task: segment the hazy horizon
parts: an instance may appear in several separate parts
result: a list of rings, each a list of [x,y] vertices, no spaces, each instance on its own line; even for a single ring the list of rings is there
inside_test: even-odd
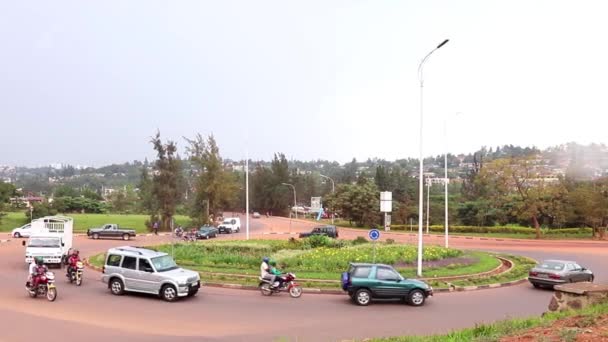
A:
[[[7,2],[0,4],[0,43],[3,47],[0,66],[0,121],[4,129],[0,137],[0,165],[31,166],[59,163],[96,166],[155,157],[149,139],[159,128],[163,139],[176,140],[182,152],[186,142],[181,138],[214,133],[224,158],[270,160],[275,152],[283,152],[289,159],[337,161],[342,164],[351,160],[418,158],[419,103],[418,62],[445,38],[451,41],[432,56],[425,67],[424,123],[424,156],[435,156],[445,153],[444,120],[448,120],[448,152],[454,154],[474,152],[482,146],[514,145],[543,148],[572,142],[607,144],[604,126],[608,109],[603,92],[608,74],[608,51],[602,43],[608,24],[604,17],[608,3],[599,0],[574,3],[567,1],[460,1],[435,0],[423,2],[359,1],[312,1],[304,3],[228,1],[218,2],[187,1],[176,3],[140,0],[125,2],[112,0],[103,2],[58,1]]]

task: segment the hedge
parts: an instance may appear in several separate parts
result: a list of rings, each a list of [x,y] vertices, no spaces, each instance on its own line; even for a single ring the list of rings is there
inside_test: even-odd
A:
[[[535,234],[535,228],[519,227],[497,226],[493,227],[473,226],[448,226],[451,233],[490,233],[513,234]],[[542,228],[541,230],[543,235],[580,234],[592,235],[592,228],[568,228],[550,229]],[[410,225],[391,225],[391,230],[401,230],[406,231],[410,230]],[[443,232],[445,228],[442,226],[435,225],[429,227],[430,231],[435,232]]]

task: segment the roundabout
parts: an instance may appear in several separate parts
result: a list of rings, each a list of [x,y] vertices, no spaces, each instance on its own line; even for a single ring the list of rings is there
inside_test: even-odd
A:
[[[115,297],[110,294],[106,285],[100,282],[100,273],[86,269],[82,287],[71,286],[61,276],[57,282],[59,296],[55,302],[34,300],[24,295],[23,286],[27,273],[22,246],[15,241],[0,245],[0,278],[3,290],[0,296],[2,340],[15,341],[30,340],[39,336],[39,331],[70,331],[70,337],[92,341],[164,341],[168,340],[185,341],[333,341],[371,337],[434,334],[507,318],[537,315],[545,312],[553,291],[535,290],[528,283],[490,290],[438,293],[422,307],[411,307],[396,303],[381,303],[367,307],[353,306],[347,296],[305,295],[295,301],[284,295],[264,297],[257,292],[204,286],[197,296],[173,303],[166,303],[153,296],[139,295]],[[537,259],[555,258],[576,259],[593,269],[600,270],[608,252],[606,243],[578,241],[529,241],[465,239],[454,238],[450,243],[454,248],[520,255]],[[288,227],[287,219],[271,218],[252,222],[251,232],[254,238],[289,239],[289,234],[263,234],[282,230],[276,227]],[[87,257],[117,246],[124,245],[124,241],[90,240],[84,237],[74,237],[75,245]],[[169,237],[141,236],[129,243],[137,246],[156,245],[171,242]],[[366,232],[343,229],[340,233],[342,238],[351,240],[359,236],[365,236]],[[383,238],[407,243],[414,238],[404,234],[383,234]],[[302,222],[293,225],[293,230],[307,231],[311,225]],[[442,237],[426,236],[426,245],[441,243]],[[598,272],[596,282],[607,282],[606,275]],[[220,239],[238,239],[243,234],[234,234]],[[50,340],[65,339],[65,336],[53,336]],[[36,331],[29,328],[33,321],[36,326]]]

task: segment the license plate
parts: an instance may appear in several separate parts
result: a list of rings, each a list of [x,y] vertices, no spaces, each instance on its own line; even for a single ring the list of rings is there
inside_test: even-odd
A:
[[[538,277],[541,278],[547,278],[548,277],[547,274],[538,274]]]

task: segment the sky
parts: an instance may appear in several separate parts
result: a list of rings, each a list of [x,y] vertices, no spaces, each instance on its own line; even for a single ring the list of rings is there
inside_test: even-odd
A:
[[[606,44],[608,1],[430,1],[229,1],[0,1],[0,164],[29,166],[63,163],[96,166],[155,157],[149,140],[159,129],[162,138],[176,141],[184,156],[185,137],[214,134],[224,158],[271,159],[275,151],[300,160],[328,159],[343,162],[379,158],[391,160],[419,156],[420,86],[417,71],[420,60],[446,38],[451,40],[431,56],[424,68],[424,114],[423,147],[425,155],[472,152],[483,146],[510,144],[543,148],[569,142],[606,144],[608,61]]]

